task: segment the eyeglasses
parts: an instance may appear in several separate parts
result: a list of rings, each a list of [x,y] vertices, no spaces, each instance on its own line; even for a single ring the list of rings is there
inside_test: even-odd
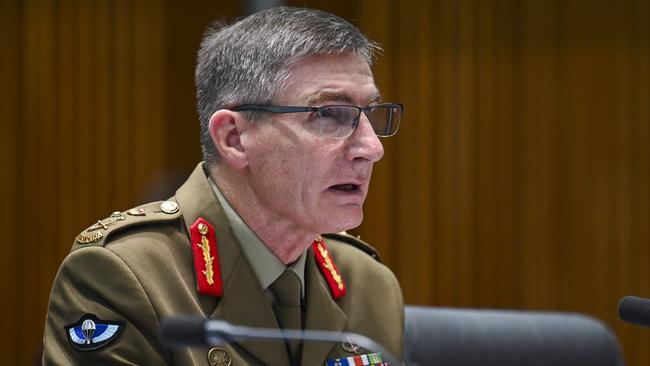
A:
[[[308,128],[318,132],[321,136],[338,139],[345,138],[351,135],[359,124],[361,112],[365,114],[377,136],[382,137],[388,137],[397,133],[403,109],[402,104],[388,103],[365,107],[361,107],[349,105],[332,105],[317,107],[283,106],[261,105],[252,104],[242,105],[231,108],[232,111],[256,111],[269,112],[278,114],[287,113],[297,113],[310,112],[312,113],[307,123]]]

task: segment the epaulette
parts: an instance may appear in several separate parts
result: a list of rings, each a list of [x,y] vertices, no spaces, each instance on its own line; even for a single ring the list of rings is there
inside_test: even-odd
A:
[[[344,242],[353,246],[369,255],[376,260],[381,263],[379,252],[373,247],[367,243],[361,240],[359,236],[355,236],[351,235],[344,231],[339,233],[334,233],[322,234],[323,237],[340,241]]]
[[[178,204],[172,200],[168,200],[149,203],[123,212],[117,211],[113,212],[109,217],[98,221],[80,233],[76,238],[71,251],[89,246],[105,246],[108,242],[109,237],[125,229],[147,224],[157,223],[175,220],[181,216],[180,210]]]

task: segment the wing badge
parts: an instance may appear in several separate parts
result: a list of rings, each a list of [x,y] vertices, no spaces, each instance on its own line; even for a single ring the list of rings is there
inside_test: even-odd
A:
[[[100,349],[118,337],[124,327],[124,322],[102,320],[92,314],[85,314],[80,318],[78,322],[65,326],[67,337],[71,345],[76,349],[80,351],[88,351]]]

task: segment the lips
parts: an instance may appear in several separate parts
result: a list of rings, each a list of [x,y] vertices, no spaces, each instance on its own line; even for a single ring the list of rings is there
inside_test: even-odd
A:
[[[365,184],[360,181],[354,181],[342,182],[338,184],[335,184],[329,187],[326,191],[338,204],[352,204],[357,205],[362,204],[365,198]]]
[[[370,178],[370,171],[358,168],[357,171],[347,174],[337,174],[338,177],[328,182],[330,184],[324,192],[331,199],[338,204],[348,205],[347,204],[359,205],[363,203],[367,193],[368,185]]]
[[[360,185],[351,183],[346,183],[344,184],[340,184],[332,186],[328,189],[344,192],[354,193],[360,190]]]

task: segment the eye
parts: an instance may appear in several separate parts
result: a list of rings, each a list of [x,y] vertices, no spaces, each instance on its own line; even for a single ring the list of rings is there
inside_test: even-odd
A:
[[[322,119],[328,123],[332,123],[338,125],[347,125],[354,121],[355,117],[356,109],[344,106],[333,106],[329,107],[324,107],[320,109],[318,117]]]

